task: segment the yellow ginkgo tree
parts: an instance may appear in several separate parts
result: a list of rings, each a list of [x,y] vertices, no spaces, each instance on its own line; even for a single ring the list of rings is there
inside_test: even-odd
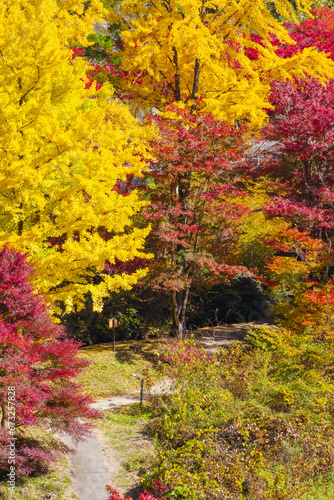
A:
[[[126,261],[142,255],[143,242],[148,230],[133,227],[133,217],[143,205],[135,191],[124,197],[114,187],[130,174],[138,175],[143,168],[142,155],[144,144],[143,130],[124,105],[111,98],[112,88],[105,84],[101,90],[86,88],[88,65],[82,58],[73,58],[68,45],[74,41],[83,44],[94,23],[102,19],[104,11],[99,1],[84,2],[71,0],[18,0],[0,4],[0,217],[0,234],[1,246],[6,244],[29,254],[36,270],[35,283],[37,290],[46,292],[51,304],[64,301],[67,311],[82,305],[86,294],[91,292],[96,310],[102,306],[102,298],[111,291],[131,287],[146,271],[140,270],[135,273],[111,276],[103,273],[105,262]]]
[[[144,2],[140,0],[124,0],[118,13],[112,13],[111,21],[121,23],[122,51],[119,43],[114,52],[122,58],[119,93],[130,97],[133,104],[137,104],[140,109],[155,106],[162,111],[165,104],[177,101],[193,111],[197,108],[212,112],[215,117],[230,122],[237,120],[248,123],[252,128],[260,128],[267,119],[266,108],[270,108],[268,101],[271,80],[291,78],[292,74],[301,77],[307,73],[322,80],[333,75],[334,64],[314,48],[307,48],[301,53],[286,59],[280,58],[275,52],[274,37],[284,44],[295,44],[278,18],[297,21],[296,12],[302,12],[307,15],[312,4],[311,0],[296,0],[294,9],[290,0],[277,0],[270,2],[263,0],[155,0]],[[272,16],[273,8],[278,15]]]

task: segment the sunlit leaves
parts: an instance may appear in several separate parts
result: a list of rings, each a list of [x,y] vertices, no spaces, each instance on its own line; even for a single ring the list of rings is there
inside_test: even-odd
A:
[[[0,111],[0,156],[1,160],[0,185],[1,228],[0,239],[25,252],[29,251],[36,268],[35,284],[38,290],[47,291],[50,302],[65,301],[67,311],[82,303],[86,293],[93,292],[95,307],[100,308],[103,297],[113,290],[128,286],[144,273],[111,279],[102,275],[105,261],[128,260],[140,255],[147,229],[131,231],[132,218],[144,204],[135,192],[124,198],[114,188],[117,183],[125,180],[130,173],[140,175],[144,167],[141,157],[144,152],[144,133],[126,107],[110,97],[114,89],[106,83],[100,91],[86,87],[86,75],[90,67],[84,59],[74,56],[66,44],[72,36],[83,43],[94,22],[101,19],[103,11],[99,1],[89,2],[89,6],[72,1],[36,0],[30,3],[23,0],[12,4],[4,3],[0,8],[0,18],[3,29],[0,36],[0,98],[2,103]]]
[[[292,74],[303,77],[305,72],[324,80],[333,73],[333,65],[324,54],[308,47],[303,52],[284,59],[276,55],[274,41],[278,39],[284,45],[294,44],[283,25],[272,16],[266,2],[262,0],[237,2],[217,1],[213,3],[206,0],[175,0],[145,3],[131,0],[122,3],[121,14],[111,16],[111,20],[122,23],[123,46],[121,53],[117,47],[115,54],[121,55],[119,94],[128,98],[132,106],[149,109],[153,105],[161,110],[169,103],[178,101],[189,109],[203,109],[213,113],[216,117],[231,122],[235,120],[246,121],[253,127],[257,128],[267,121],[265,108],[269,108],[268,96],[270,91],[269,81],[290,78]],[[274,5],[285,20],[296,20],[290,1],[280,0]],[[312,2],[298,2],[297,8],[307,12]],[[258,55],[254,58],[250,57],[252,51]]]

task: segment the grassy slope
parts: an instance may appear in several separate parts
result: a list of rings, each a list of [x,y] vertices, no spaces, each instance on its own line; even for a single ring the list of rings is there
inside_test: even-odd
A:
[[[117,344],[116,353],[112,352],[112,344],[101,344],[87,347],[82,349],[81,356],[90,361],[90,366],[79,376],[79,381],[83,384],[85,392],[97,399],[107,398],[113,395],[136,393],[140,392],[140,381],[142,377],[149,378],[158,376],[154,368],[158,358],[157,350],[159,347],[157,343],[139,342],[128,341]]]

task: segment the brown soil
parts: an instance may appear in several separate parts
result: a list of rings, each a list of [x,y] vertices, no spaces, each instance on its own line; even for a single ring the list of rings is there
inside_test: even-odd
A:
[[[195,338],[204,348],[207,352],[217,352],[220,348],[227,347],[232,342],[245,342],[245,338],[251,327],[259,325],[274,325],[274,318],[267,318],[265,319],[250,323],[239,323],[221,326],[202,328],[198,330],[188,332],[187,336]]]

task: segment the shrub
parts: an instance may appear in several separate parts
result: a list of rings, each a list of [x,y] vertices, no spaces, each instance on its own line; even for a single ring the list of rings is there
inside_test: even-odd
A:
[[[158,477],[168,488],[166,498],[193,500],[244,500],[277,500],[302,498],[310,481],[318,484],[331,472],[334,462],[334,442],[333,419],[334,384],[329,369],[333,364],[334,358],[329,352],[322,357],[326,346],[307,333],[297,335],[292,331],[279,327],[254,328],[248,339],[250,344],[235,344],[211,357],[191,341],[176,342],[166,349],[166,375],[175,381],[172,393],[159,400],[152,400],[154,418],[150,429],[159,439],[161,449],[152,468],[145,474],[144,485],[149,488]]]
[[[162,495],[167,492],[167,488],[162,482],[158,480],[152,484],[152,493],[146,490],[139,495],[139,500],[167,500]],[[106,488],[109,493],[110,491],[110,495],[107,500],[132,500],[132,498],[128,497],[125,498],[118,490],[107,485]]]
[[[8,471],[8,443],[15,443],[16,475],[29,475],[43,468],[42,464],[52,458],[52,452],[44,448],[41,444],[26,437],[23,430],[32,425],[50,430],[69,433],[76,441],[90,432],[90,424],[81,420],[84,417],[94,417],[98,413],[90,408],[90,398],[81,394],[80,388],[74,381],[75,377],[88,363],[77,357],[80,344],[66,338],[64,329],[51,321],[50,313],[42,297],[36,294],[29,282],[32,272],[25,256],[6,247],[0,251],[0,399],[1,421],[0,444],[0,473],[6,475]]]

